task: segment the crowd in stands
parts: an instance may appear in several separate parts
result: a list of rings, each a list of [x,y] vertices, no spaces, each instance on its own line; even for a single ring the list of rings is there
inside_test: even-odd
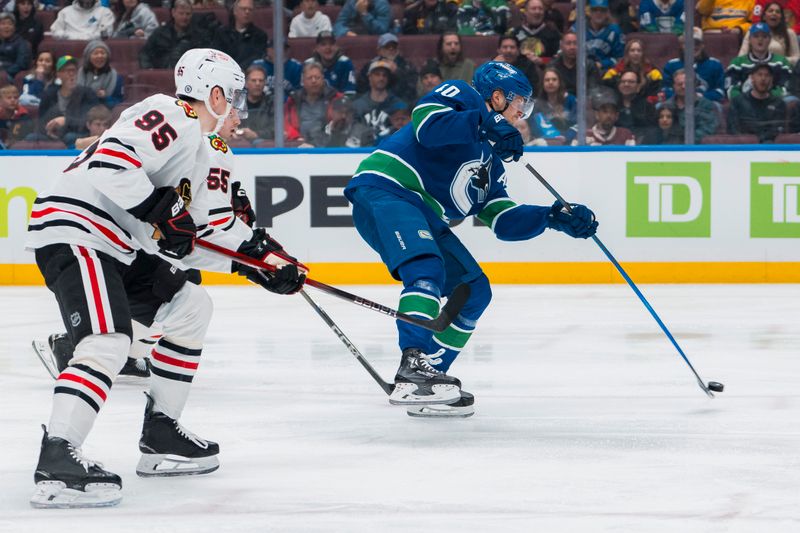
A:
[[[685,26],[684,0],[586,0],[587,103],[576,101],[578,45],[575,5],[568,0],[325,0],[286,0],[283,98],[285,143],[290,146],[339,147],[374,146],[410,121],[416,100],[446,79],[471,80],[475,68],[487,60],[503,60],[519,68],[533,85],[536,104],[531,118],[516,122],[528,145],[579,144],[576,121],[582,105],[588,118],[585,145],[683,144],[686,119],[686,69],[683,59],[683,32],[691,33],[695,60],[694,136],[697,142],[768,143],[800,140],[800,3],[792,0],[696,0],[696,28]],[[273,44],[273,8],[269,0],[0,0],[0,148],[62,147],[84,148],[106,129],[124,109],[150,95],[172,90],[172,68],[186,49],[212,46],[230,54],[246,73],[248,115],[232,144],[241,148],[275,145],[275,52]]]

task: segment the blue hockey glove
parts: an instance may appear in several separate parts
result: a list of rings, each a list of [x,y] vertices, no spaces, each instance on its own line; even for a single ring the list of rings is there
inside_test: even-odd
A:
[[[494,112],[490,112],[484,115],[481,126],[481,134],[492,143],[494,153],[503,160],[508,161],[510,157],[517,162],[523,154],[523,140],[520,132],[503,117],[500,113]]]
[[[585,239],[593,236],[596,232],[598,225],[594,214],[590,209],[583,205],[577,204],[570,204],[571,209],[571,213],[564,209],[559,201],[556,201],[551,208],[547,220],[548,227],[565,233],[574,238],[581,238]]]

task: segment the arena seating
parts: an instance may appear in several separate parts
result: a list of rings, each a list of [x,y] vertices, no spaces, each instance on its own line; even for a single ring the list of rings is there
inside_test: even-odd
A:
[[[707,135],[702,139],[700,144],[759,144],[758,137],[754,135],[742,134],[738,135],[720,134]]]

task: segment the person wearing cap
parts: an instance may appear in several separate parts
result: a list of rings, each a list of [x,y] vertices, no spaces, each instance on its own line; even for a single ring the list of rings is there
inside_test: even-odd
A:
[[[289,38],[308,37],[316,37],[321,31],[331,31],[332,29],[330,18],[319,10],[319,4],[318,0],[301,0],[300,5],[301,12],[291,20],[288,36]]]
[[[295,59],[290,57],[288,40],[284,40],[284,80],[283,85],[285,101],[292,92],[300,89],[303,66],[304,65]],[[266,74],[266,85],[264,89],[265,93],[270,94],[274,94],[275,71],[274,64],[274,47],[273,42],[270,38],[267,42],[265,57],[252,62],[250,66],[255,66],[261,68]]]
[[[159,27],[152,33],[139,53],[139,64],[143,68],[173,69],[183,53],[190,49],[199,47],[208,41],[208,36],[204,36],[198,27],[192,24],[192,18],[193,8],[190,0],[174,0],[170,13],[170,20],[165,24]]]
[[[56,63],[56,74],[58,82],[48,86],[43,95],[39,110],[39,127],[38,138],[48,140],[60,140],[70,147],[74,144],[75,139],[87,134],[86,125],[86,119],[89,109],[100,103],[94,91],[86,87],[78,85],[78,61],[72,56],[66,55],[59,58]]]
[[[769,51],[775,54],[785,56],[793,67],[800,58],[800,48],[797,35],[793,29],[789,27],[782,3],[775,0],[770,0],[763,6],[756,6],[762,8],[762,15],[759,21],[754,20],[754,23],[762,21],[767,24],[771,32],[771,39],[769,45]],[[746,55],[750,49],[750,43],[749,34],[743,39],[738,55]],[[787,12],[792,13],[787,6]]]
[[[352,103],[350,97],[342,96],[333,100],[329,112],[329,120],[323,129],[318,140],[317,147],[344,147],[355,148],[371,146],[374,144],[374,135],[372,129],[363,122],[355,120]]]
[[[100,0],[74,0],[74,2],[58,11],[58,14],[50,29],[54,38],[58,39],[87,40],[106,38],[112,34],[115,19],[113,13],[109,8],[102,5]]]
[[[417,85],[417,97],[420,98],[431,91],[444,81],[437,61],[433,59],[428,59],[419,71],[419,81]]]
[[[333,26],[333,31],[336,37],[362,35],[379,35],[389,31],[391,22],[391,10],[388,0],[346,0],[346,1]]]
[[[402,32],[405,35],[434,34],[441,34],[446,31],[458,31],[458,13],[459,5],[457,1],[451,0],[417,0],[408,4],[404,12]]]
[[[124,79],[111,65],[111,50],[102,40],[93,40],[88,43],[83,52],[81,69],[79,69],[77,82],[79,86],[86,87],[94,91],[101,103],[110,109],[123,100],[123,93]]]
[[[343,54],[336,43],[336,39],[333,33],[329,31],[323,31],[317,35],[315,48],[312,57],[306,60],[305,63],[314,62],[322,65],[326,82],[334,89],[345,94],[352,95],[356,94],[356,83],[354,67],[350,58]]]
[[[640,31],[651,33],[664,33],[682,35],[684,30],[684,0],[643,0],[639,5],[639,27]]]
[[[267,45],[268,38],[267,33],[253,23],[254,0],[235,0],[232,7],[228,27],[219,27],[215,33],[213,41],[215,43],[213,47],[226,53],[235,59],[243,70],[255,60],[261,58]]]
[[[384,60],[394,62],[395,68],[390,83],[390,88],[394,94],[408,102],[413,102],[416,98],[416,88],[418,73],[411,63],[400,55],[398,37],[392,33],[385,33],[379,37],[377,45],[377,55],[368,63],[363,66],[357,78],[357,93],[362,94],[369,90],[368,70],[371,63],[378,60]]]
[[[789,82],[791,77],[792,69],[788,59],[781,55],[774,54],[769,51],[769,45],[771,38],[770,28],[763,22],[758,22],[750,27],[749,33],[750,43],[750,52],[745,55],[738,56],[732,59],[726,71],[725,84],[730,101],[739,94],[751,90],[749,78],[756,65],[760,63],[767,63],[773,71],[773,83],[772,94],[779,97],[787,96]]]
[[[611,67],[624,55],[624,36],[620,27],[616,24],[611,22],[609,15],[609,5],[608,0],[588,0],[589,18],[586,30],[586,47],[587,55],[593,58],[602,74]]]
[[[546,22],[545,15],[546,9],[542,0],[527,0],[523,13],[522,25],[509,30],[508,34],[516,37],[520,44],[519,48],[522,54],[535,64],[540,65],[544,64],[543,57],[548,58],[555,56],[559,49],[560,32]]]
[[[369,91],[354,101],[353,106],[356,119],[361,121],[371,128],[375,137],[376,144],[382,139],[389,136],[392,132],[390,117],[390,110],[401,101],[389,89],[389,83],[395,67],[394,63],[383,59],[379,59],[371,62],[368,71]]]
[[[14,15],[8,12],[0,12],[0,66],[7,74],[8,81],[12,82],[17,73],[29,69],[31,61],[31,49],[29,43],[19,35],[15,33],[16,27],[16,23]]]
[[[616,126],[619,116],[619,103],[617,95],[614,91],[607,88],[600,88],[591,98],[596,122],[587,132],[586,145],[591,146],[619,145],[634,146],[635,140],[633,133],[626,128]],[[578,140],[572,140],[572,145],[578,145]]]
[[[757,136],[760,143],[774,141],[775,137],[786,130],[787,107],[783,100],[771,93],[773,78],[772,68],[766,63],[759,63],[753,69],[750,75],[751,83],[750,89],[738,95],[731,100],[727,122],[729,134],[752,134]]]
[[[695,99],[694,106],[695,141],[699,143],[703,137],[715,133],[719,125],[721,114],[718,103],[710,101],[698,94]],[[657,111],[664,107],[674,108],[680,130],[685,132],[685,111],[686,77],[685,69],[679,69],[673,73],[672,97],[656,106]]]
[[[696,11],[703,17],[701,26],[704,31],[728,33],[733,32],[739,35],[744,35],[749,29],[751,25],[751,18],[755,5],[755,0],[698,0],[695,5]]]
[[[695,84],[698,94],[713,102],[720,102],[726,98],[724,86],[725,80],[725,72],[721,62],[717,59],[709,56],[705,50],[703,38],[703,31],[696,26],[693,30],[694,50],[694,62],[693,67],[695,74]],[[666,63],[662,72],[662,92],[665,100],[673,97],[673,76],[676,71],[682,70],[684,66],[683,57],[683,43],[681,39],[680,44],[681,50],[680,54]]]

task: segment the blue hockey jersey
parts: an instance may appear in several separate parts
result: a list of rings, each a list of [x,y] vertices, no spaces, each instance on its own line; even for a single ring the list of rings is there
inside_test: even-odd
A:
[[[660,33],[673,33],[679,35],[683,33],[684,25],[684,4],[683,0],[672,0],[666,5],[659,4],[654,0],[642,0],[639,6],[639,25],[640,31]]]
[[[284,81],[283,85],[284,91],[284,100],[286,100],[291,93],[301,88],[301,83],[303,64],[298,61],[289,57],[284,64]],[[265,90],[265,94],[273,94],[274,90],[275,80],[274,65],[272,61],[261,59],[253,62],[250,66],[256,66],[262,68],[265,72],[266,81]]]
[[[481,118],[488,115],[485,102],[470,85],[460,80],[451,80],[441,84],[422,98],[412,112],[412,121],[387,139],[361,163],[344,192],[349,199],[351,191],[360,186],[367,185],[387,190],[407,199],[423,210],[429,210],[443,222],[476,216],[492,229],[498,238],[509,241],[529,239],[545,231],[549,207],[518,204],[507,195],[505,170],[502,160],[493,154],[491,146],[480,134]]]

